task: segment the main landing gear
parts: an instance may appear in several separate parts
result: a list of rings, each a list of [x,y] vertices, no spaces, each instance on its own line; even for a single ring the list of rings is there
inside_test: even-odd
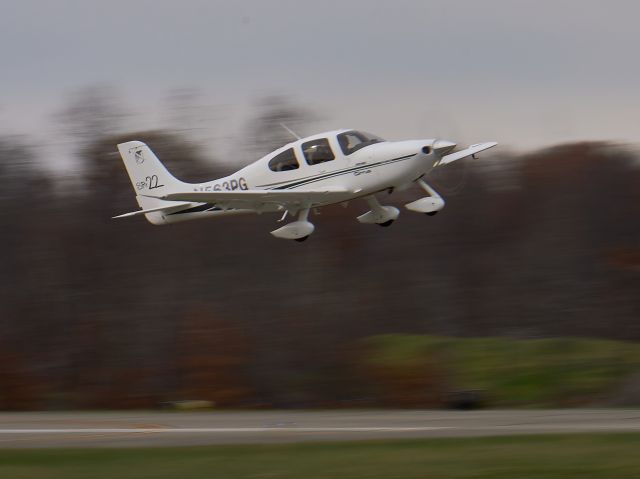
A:
[[[292,222],[278,229],[271,232],[272,235],[278,238],[295,240],[299,242],[305,241],[313,232],[315,228],[313,224],[308,221],[309,209],[310,208],[306,207],[299,210],[297,221]],[[287,213],[286,211],[282,219],[286,217]]]
[[[377,224],[383,227],[388,227],[396,220],[399,215],[399,210],[392,206],[382,206],[374,195],[364,197],[371,209],[362,215],[357,217],[357,219],[360,223],[369,224]]]

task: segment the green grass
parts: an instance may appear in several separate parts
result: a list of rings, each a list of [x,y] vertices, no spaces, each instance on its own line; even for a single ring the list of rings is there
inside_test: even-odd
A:
[[[415,376],[429,374],[435,376],[444,390],[458,390],[479,389],[486,392],[490,405],[503,407],[522,406],[551,407],[589,404],[612,393],[631,374],[640,370],[640,344],[631,342],[569,338],[530,340],[517,340],[497,338],[458,338],[416,335],[381,335],[364,340],[365,352],[362,360],[375,377],[376,371],[383,371],[386,380],[397,372],[396,382],[391,382],[392,387],[401,389],[403,381],[412,382],[411,372],[415,370]]]
[[[300,444],[131,449],[21,450],[0,450],[0,477],[10,479],[81,479],[210,478],[360,478],[427,478],[431,479],[450,478],[519,478],[637,479],[640,475],[640,434],[587,434],[577,435],[522,436],[483,438],[410,440],[386,442],[313,443]]]

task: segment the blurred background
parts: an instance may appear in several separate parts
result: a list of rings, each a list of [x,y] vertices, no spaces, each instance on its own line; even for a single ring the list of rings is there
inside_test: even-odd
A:
[[[640,70],[634,51],[640,36],[634,23],[640,7],[633,1],[472,1],[319,2],[111,1],[0,1],[0,56],[2,63],[0,109],[0,409],[153,408],[193,401],[216,407],[550,407],[640,404],[640,167],[638,125]],[[138,208],[115,144],[133,139],[145,141],[179,179],[196,182],[228,174],[291,140],[281,123],[304,135],[342,127],[368,130],[388,139],[445,138],[464,144],[495,140],[501,144],[475,161],[459,162],[431,179],[448,204],[434,219],[405,211],[391,229],[360,226],[354,219],[368,208],[363,204],[325,208],[313,220],[318,230],[304,245],[276,240],[267,233],[275,227],[276,216],[235,217],[154,228],[142,218],[114,221],[110,217]],[[399,206],[420,196],[411,190],[388,198]]]

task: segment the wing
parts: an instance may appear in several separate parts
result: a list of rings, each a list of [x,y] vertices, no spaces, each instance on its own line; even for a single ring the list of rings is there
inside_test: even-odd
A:
[[[483,143],[477,144],[472,145],[468,148],[442,157],[438,165],[444,165],[475,154],[493,147],[497,145],[497,142],[487,142]]]
[[[248,209],[260,210],[263,205],[299,206],[312,207],[316,205],[345,201],[353,193],[349,190],[340,188],[330,188],[319,190],[249,190],[171,193],[163,196],[154,196],[154,198],[165,200],[204,203],[212,203],[223,208]]]

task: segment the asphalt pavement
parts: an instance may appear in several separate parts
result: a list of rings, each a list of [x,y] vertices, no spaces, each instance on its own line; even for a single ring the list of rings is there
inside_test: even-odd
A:
[[[390,410],[362,411],[303,411],[185,412],[46,412],[0,413],[0,448],[63,447],[125,447],[267,443],[311,441],[336,441],[412,438],[469,437],[524,434],[607,432],[640,432],[640,410],[604,409],[568,409],[564,410],[394,411]]]

